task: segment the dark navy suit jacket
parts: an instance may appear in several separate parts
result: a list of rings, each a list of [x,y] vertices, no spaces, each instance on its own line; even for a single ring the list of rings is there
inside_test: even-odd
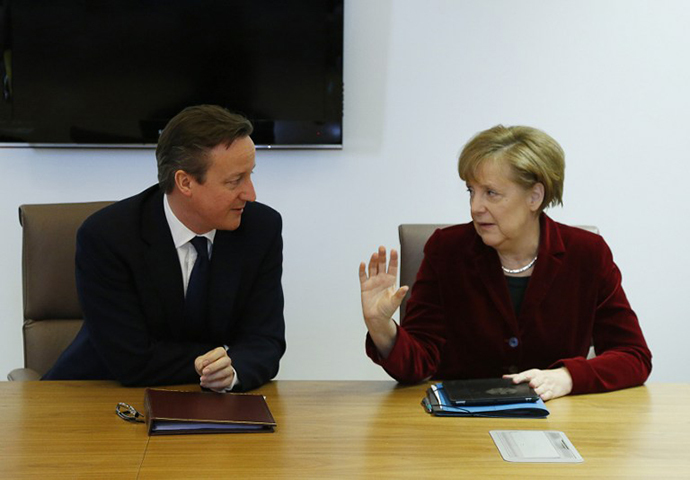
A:
[[[81,331],[43,379],[115,379],[128,386],[192,383],[200,381],[194,367],[194,358],[225,344],[241,383],[241,391],[256,388],[277,375],[279,361],[285,350],[282,284],[282,221],[279,213],[265,205],[255,202],[246,204],[239,229],[232,231],[216,231],[211,260],[211,275],[208,296],[208,315],[203,325],[189,325],[184,318],[184,295],[180,263],[164,213],[162,193],[156,185],[137,195],[107,207],[88,218],[77,233],[76,274],[77,288],[85,320]]]

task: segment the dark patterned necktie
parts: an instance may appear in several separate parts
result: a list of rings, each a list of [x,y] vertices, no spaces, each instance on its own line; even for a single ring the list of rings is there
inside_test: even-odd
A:
[[[206,299],[207,295],[210,266],[208,251],[207,237],[197,236],[190,241],[198,254],[189,279],[185,300],[185,316],[188,322],[195,325],[198,325],[204,322],[206,314]]]

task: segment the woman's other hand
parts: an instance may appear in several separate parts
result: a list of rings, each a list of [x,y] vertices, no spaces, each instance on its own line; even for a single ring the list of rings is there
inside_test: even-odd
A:
[[[365,262],[361,263],[359,267],[359,275],[361,290],[361,297],[363,316],[370,335],[380,354],[386,359],[394,344],[397,334],[397,327],[391,318],[400,305],[408,289],[407,285],[395,290],[398,266],[398,255],[395,250],[391,250],[390,261],[386,269],[386,248],[382,246],[370,258],[367,275]]]
[[[503,378],[511,378],[515,384],[527,382],[535,391],[543,401],[546,401],[567,395],[572,391],[572,378],[567,368],[563,367],[549,370],[531,369],[516,374],[504,375]]]

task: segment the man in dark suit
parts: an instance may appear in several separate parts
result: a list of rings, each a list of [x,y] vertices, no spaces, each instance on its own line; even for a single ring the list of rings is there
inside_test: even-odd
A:
[[[128,387],[199,382],[201,386],[217,391],[254,389],[274,377],[285,348],[282,285],[282,221],[278,212],[257,202],[251,176],[255,163],[255,148],[250,136],[253,126],[244,118],[220,107],[204,105],[185,109],[168,123],[161,136],[156,151],[159,184],[99,211],[84,222],[77,235],[76,272],[78,294],[85,318],[83,328],[43,379],[116,379]]]

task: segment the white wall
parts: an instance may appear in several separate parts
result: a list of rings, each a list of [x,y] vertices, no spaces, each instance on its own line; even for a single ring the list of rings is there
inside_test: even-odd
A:
[[[653,381],[690,381],[690,325],[687,305],[690,265],[688,249],[690,202],[687,196],[690,86],[690,7],[684,0],[530,0],[347,0],[345,13],[345,145],[343,151],[259,151],[255,176],[259,199],[279,209],[284,215],[286,320],[289,343],[279,379],[379,379],[387,376],[367,359],[363,350],[364,327],[359,309],[357,266],[380,244],[397,247],[397,224],[408,222],[463,222],[469,220],[466,192],[455,174],[455,157],[471,134],[499,123],[532,125],[543,129],[558,139],[567,153],[566,206],[549,212],[559,222],[598,224],[624,274],[624,285],[654,354]],[[82,201],[124,198],[155,182],[154,151],[0,149],[0,171],[5,180],[0,191],[0,224],[4,233],[0,246],[0,375],[22,364],[20,238],[16,207],[23,203]]]

